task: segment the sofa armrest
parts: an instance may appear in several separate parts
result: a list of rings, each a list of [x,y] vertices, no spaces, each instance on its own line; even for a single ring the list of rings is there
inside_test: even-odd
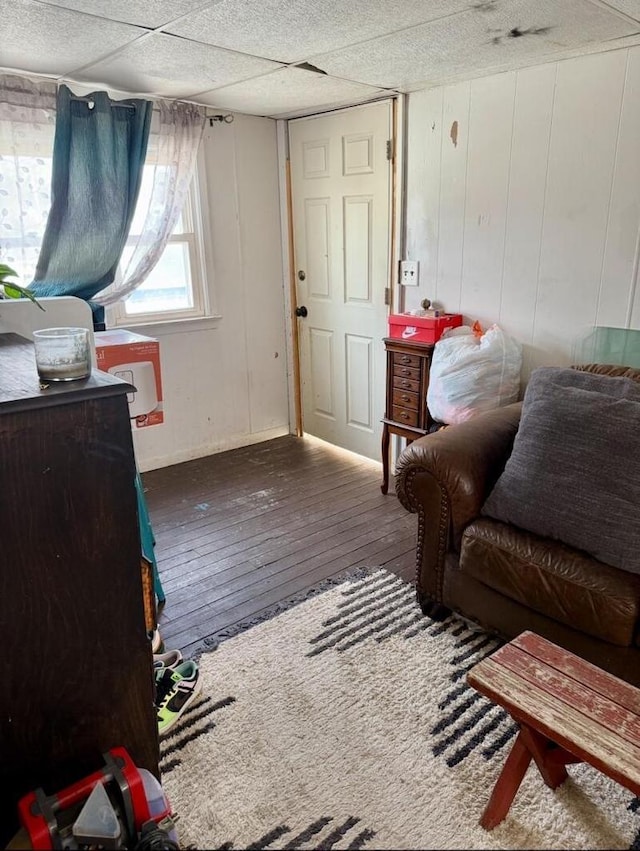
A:
[[[520,417],[522,403],[515,403],[479,415],[463,423],[445,428],[416,440],[403,450],[396,465],[396,493],[407,511],[418,512],[420,491],[416,491],[416,476],[425,475],[431,477],[445,493],[450,506],[452,530],[455,539],[459,540],[467,524],[479,514],[482,505],[501,473],[511,452]]]
[[[483,503],[503,470],[512,449],[520,418],[522,403],[518,402],[481,414],[461,424],[450,426],[415,440],[403,450],[396,465],[395,487],[399,500],[408,511],[418,514],[417,590],[420,602],[441,603],[445,555],[450,550],[458,551],[462,534],[468,523],[478,516]],[[423,604],[425,611],[433,612]]]

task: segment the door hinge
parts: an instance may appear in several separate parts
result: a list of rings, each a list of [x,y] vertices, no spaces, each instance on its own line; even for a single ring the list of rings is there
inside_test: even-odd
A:
[[[387,306],[391,304],[391,289],[390,287],[386,287],[384,291],[384,304],[387,305]]]
[[[389,139],[386,143],[386,156],[387,160],[392,161],[394,160],[394,139]]]

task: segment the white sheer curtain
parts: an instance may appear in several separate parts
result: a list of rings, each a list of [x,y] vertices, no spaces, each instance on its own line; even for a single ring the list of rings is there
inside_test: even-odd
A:
[[[18,283],[26,287],[32,280],[51,203],[50,190],[56,107],[57,86],[54,82],[11,75],[0,75],[0,261],[15,269],[18,274]]]
[[[152,169],[153,186],[150,194],[145,201],[146,209],[137,208],[134,221],[141,223],[140,229],[132,227],[139,235],[121,279],[117,280],[92,299],[97,303],[107,305],[123,299],[136,289],[152,270],[160,258],[179,217],[193,175],[205,121],[205,108],[194,104],[157,100],[144,170]],[[140,202],[145,198],[141,192]]]

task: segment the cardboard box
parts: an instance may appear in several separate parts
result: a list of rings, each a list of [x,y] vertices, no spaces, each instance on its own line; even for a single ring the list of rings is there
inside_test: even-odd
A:
[[[159,349],[159,342],[155,339],[125,330],[116,329],[95,333],[96,361],[97,368],[121,378],[135,387],[136,391],[128,394],[129,409],[133,427],[138,428],[159,424],[164,421],[162,388]]]
[[[421,317],[408,314],[390,314],[389,319],[389,337],[396,339],[409,340],[418,342],[433,343],[437,342],[446,329],[462,325],[462,314],[443,314],[438,317]]]

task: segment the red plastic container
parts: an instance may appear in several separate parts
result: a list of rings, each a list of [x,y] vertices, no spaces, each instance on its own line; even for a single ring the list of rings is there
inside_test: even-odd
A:
[[[445,330],[462,325],[462,314],[443,314],[438,317],[421,317],[408,314],[390,314],[389,319],[389,334],[390,338],[429,343],[434,343],[438,341]]]

